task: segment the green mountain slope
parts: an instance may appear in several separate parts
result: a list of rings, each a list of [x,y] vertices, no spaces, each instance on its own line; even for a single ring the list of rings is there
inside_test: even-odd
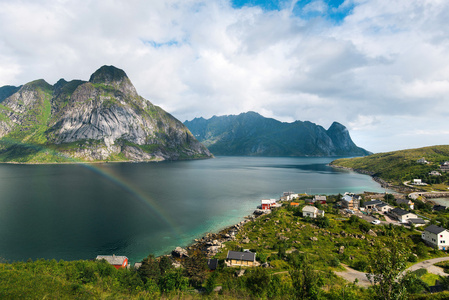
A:
[[[351,139],[347,129],[335,121],[328,130],[314,123],[298,121],[291,123],[284,123],[274,119],[266,118],[254,112],[249,112],[238,115],[214,117],[210,119],[198,118],[184,123],[198,140],[208,147],[210,151],[216,155],[289,156],[357,156],[370,154],[370,152],[356,146]]]
[[[449,145],[440,145],[421,148],[404,150],[382,153],[375,154],[365,157],[339,159],[332,162],[331,165],[359,170],[370,173],[372,175],[394,183],[400,183],[407,180],[411,180],[415,178],[425,178],[429,172],[433,170],[439,170],[440,162],[449,161]],[[421,164],[416,161],[424,157],[430,164]]]
[[[185,126],[172,116],[138,95],[134,87],[124,71],[111,66],[103,66],[92,75],[89,81],[74,80],[69,82],[61,79],[53,86],[42,80],[36,80],[25,85],[5,99],[0,105],[0,161],[7,162],[35,163],[44,162],[111,161],[152,161],[200,158],[211,157],[210,152],[196,140]]]

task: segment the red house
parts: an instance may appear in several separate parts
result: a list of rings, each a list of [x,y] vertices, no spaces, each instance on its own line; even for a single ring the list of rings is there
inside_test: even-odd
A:
[[[262,201],[261,199],[261,204],[262,210],[265,210],[270,209],[276,205],[276,200],[274,199],[263,199]]]
[[[112,256],[104,255],[98,255],[96,258],[96,260],[101,260],[103,259],[113,266],[117,269],[121,268],[125,268],[127,267],[129,262],[127,257],[125,256],[116,256],[114,253]]]

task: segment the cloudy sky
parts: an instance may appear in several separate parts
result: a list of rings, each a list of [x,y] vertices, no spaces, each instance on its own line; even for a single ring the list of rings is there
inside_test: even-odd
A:
[[[307,120],[328,128],[335,120],[347,126],[355,143],[373,152],[379,152],[449,143],[449,1],[445,0],[157,0],[148,1],[128,0],[77,1],[73,0],[28,0],[14,1],[0,0],[0,85],[20,85],[39,78],[53,84],[60,78],[88,80],[90,75],[102,65],[113,65],[124,70],[143,97],[160,106],[182,121],[205,117],[253,111],[282,121]]]

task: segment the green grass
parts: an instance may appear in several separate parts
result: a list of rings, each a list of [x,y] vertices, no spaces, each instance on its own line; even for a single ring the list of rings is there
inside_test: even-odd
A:
[[[449,160],[449,145],[441,145],[422,148],[405,150],[383,153],[374,154],[366,157],[348,158],[335,160],[331,164],[342,167],[346,167],[352,169],[366,171],[385,180],[398,184],[402,183],[403,181],[410,180],[417,178],[427,178],[430,171],[435,170],[439,170],[440,163]],[[431,164],[419,164],[415,161],[423,157]]]

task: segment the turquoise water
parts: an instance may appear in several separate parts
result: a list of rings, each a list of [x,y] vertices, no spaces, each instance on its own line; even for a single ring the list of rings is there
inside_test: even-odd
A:
[[[382,188],[368,176],[348,171],[333,169],[325,165],[333,158],[295,158],[219,157],[214,159],[191,161],[152,163],[129,163],[82,165],[0,165],[0,257],[9,261],[43,258],[60,260],[92,259],[99,255],[115,254],[128,256],[132,262],[138,261],[150,254],[160,255],[167,253],[177,246],[186,246],[196,238],[238,222],[253,211],[263,198],[279,198],[283,191],[332,194],[369,191],[384,192]]]

